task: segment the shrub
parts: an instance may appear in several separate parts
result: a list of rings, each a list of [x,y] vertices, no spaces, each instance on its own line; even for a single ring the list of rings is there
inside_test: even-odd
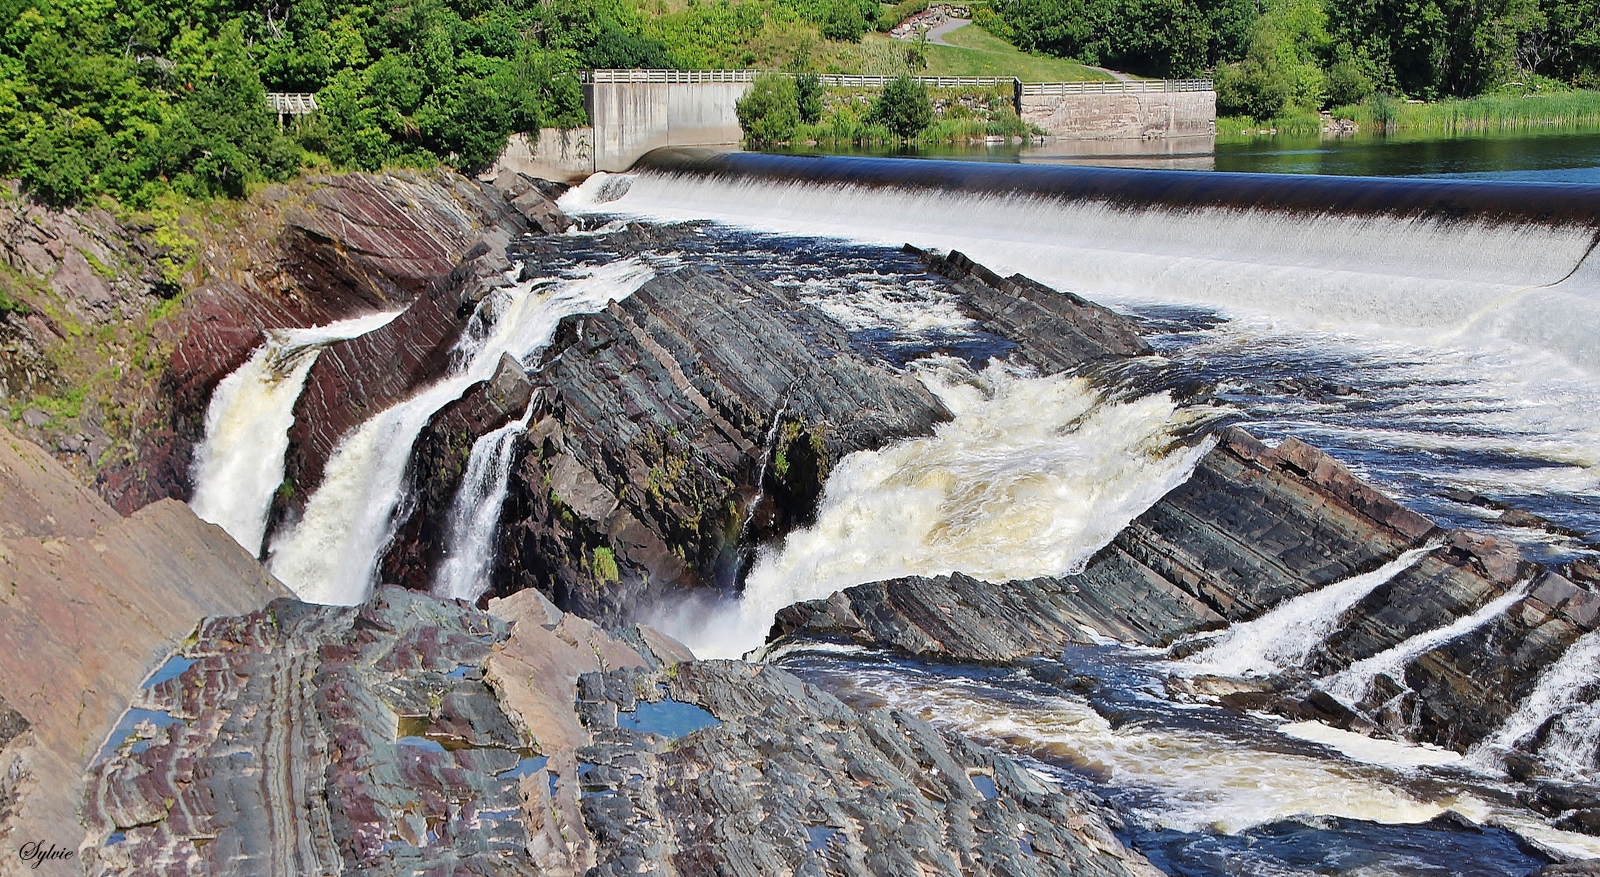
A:
[[[902,139],[909,139],[916,136],[931,123],[933,116],[932,104],[926,89],[909,75],[903,75],[887,85],[873,106],[870,121],[884,126],[896,136]]]
[[[1338,106],[1360,103],[1371,97],[1374,92],[1374,82],[1357,65],[1349,61],[1343,61],[1333,65],[1328,71],[1327,81],[1329,105]]]
[[[799,122],[799,101],[794,78],[774,73],[768,73],[757,77],[747,92],[736,103],[736,113],[741,127],[747,139],[755,143],[775,143],[789,140]]]
[[[833,0],[819,26],[822,37],[826,39],[851,43],[858,43],[869,28],[869,12],[866,5],[859,0]]]
[[[1245,115],[1262,121],[1273,118],[1282,112],[1289,99],[1290,87],[1288,82],[1263,66],[1247,62],[1222,66],[1217,69],[1214,77],[1219,115]]]
[[[799,74],[795,79],[799,117],[801,121],[807,124],[814,124],[820,121],[823,113],[823,85],[820,75],[813,73]]]

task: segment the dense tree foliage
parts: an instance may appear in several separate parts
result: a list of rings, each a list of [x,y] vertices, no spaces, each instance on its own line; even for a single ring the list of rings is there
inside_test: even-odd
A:
[[[1161,76],[1190,76],[1222,60],[1231,60],[1241,54],[1250,26],[1258,14],[1253,0],[994,0],[992,15],[984,17],[987,25],[1027,51],[1073,58],[1089,64],[1105,64]]]
[[[614,67],[721,67],[770,62],[802,37],[858,40],[875,20],[879,6],[869,0],[705,0],[677,8],[631,0],[145,0],[0,0],[0,174],[21,176],[35,196],[61,204],[104,192],[137,206],[170,191],[190,196],[239,194],[253,181],[282,179],[307,162],[373,170],[387,164],[447,164],[466,171],[491,163],[511,133],[584,124],[578,69]],[[315,92],[322,111],[281,131],[265,102],[265,91]]]
[[[1422,98],[1471,95],[1502,86],[1518,87],[1550,77],[1572,85],[1600,87],[1600,0],[996,0],[979,14],[980,23],[1028,50],[1160,76],[1188,76],[1215,69],[1221,110],[1267,117],[1289,106],[1312,109],[1364,99],[1376,90]]]

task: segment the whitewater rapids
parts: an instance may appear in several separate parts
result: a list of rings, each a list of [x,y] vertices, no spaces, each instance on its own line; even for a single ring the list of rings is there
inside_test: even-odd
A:
[[[827,480],[815,524],[761,552],[736,605],[722,605],[707,619],[699,607],[665,616],[660,622],[703,657],[733,657],[760,646],[774,612],[794,602],[822,597],[849,585],[909,575],[934,576],[958,571],[995,583],[1076,572],[1126,524],[1187,477],[1212,442],[1183,445],[1180,438],[1217,412],[1207,408],[1181,408],[1163,393],[1125,402],[1107,400],[1084,379],[1064,376],[1032,377],[995,365],[976,375],[957,361],[941,358],[917,363],[918,375],[955,416],[932,436],[845,457]]]

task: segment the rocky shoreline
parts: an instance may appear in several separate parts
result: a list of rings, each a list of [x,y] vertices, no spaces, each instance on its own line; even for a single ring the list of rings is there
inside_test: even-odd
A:
[[[563,318],[550,344],[525,363],[512,356],[433,415],[409,450],[406,485],[372,599],[351,608],[299,603],[246,551],[181,505],[211,390],[276,328],[317,324],[376,309],[402,312],[382,329],[323,348],[297,401],[272,526],[297,519],[340,440],[369,417],[439,379],[480,302],[497,290],[620,258],[653,259],[696,232],[691,226],[572,228],[539,182],[507,174],[491,183],[423,174],[331,177],[264,192],[247,207],[271,221],[240,253],[204,252],[168,334],[161,379],[139,389],[125,454],[67,471],[26,438],[52,439],[63,426],[42,420],[20,438],[0,430],[0,568],[12,585],[0,599],[0,834],[12,848],[51,825],[91,874],[1016,874],[1159,875],[1124,839],[1121,813],[1087,792],[1062,790],[1013,759],[903,711],[852,707],[762,658],[800,645],[846,644],[943,664],[1019,665],[1111,638],[1187,658],[1295,600],[1413,559],[1349,603],[1299,665],[1259,674],[1173,674],[1167,695],[1465,752],[1491,738],[1573,645],[1600,628],[1600,570],[1586,561],[1542,566],[1502,539],[1442,527],[1385,495],[1327,454],[1294,438],[1270,447],[1242,429],[1202,416],[1177,440],[1199,457],[1195,469],[1070,575],[991,583],[960,573],[863,583],[778,611],[762,651],[742,661],[705,661],[639,619],[683,596],[736,597],[758,547],[813,524],[830,475],[848,455],[934,434],[952,412],[911,372],[867,354],[846,326],[801,295],[734,264],[686,265],[658,257],[651,280],[599,311]],[[965,256],[909,248],[976,331],[995,337],[1009,365],[1035,375],[1167,374],[1135,319],[1021,276],[1002,277]],[[492,567],[476,605],[428,595],[448,550],[446,522],[475,441],[521,417]],[[9,260],[106,313],[166,294],[156,252],[103,216],[54,218],[60,241],[94,228],[134,271],[87,295],[71,248],[11,246]],[[1600,835],[1600,795],[1552,774],[1539,755],[1548,726],[1518,740],[1505,762],[1527,805],[1566,829]],[[1357,697],[1334,698],[1324,682],[1424,643],[1374,672]],[[2,314],[20,352],[42,344],[38,315]],[[78,424],[85,448],[112,442],[92,410]],[[72,702],[44,697],[48,676],[84,693]],[[39,375],[0,373],[8,393]],[[9,855],[0,876],[24,872]]]

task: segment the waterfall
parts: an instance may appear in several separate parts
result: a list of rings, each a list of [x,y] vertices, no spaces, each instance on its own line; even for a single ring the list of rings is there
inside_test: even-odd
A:
[[[876,183],[877,165],[867,160],[830,159],[861,171],[856,184],[848,173],[817,181],[794,177],[778,179],[737,169],[710,175],[648,171],[636,175],[623,195],[607,202],[598,200],[608,181],[599,174],[561,200],[570,212],[612,213],[668,220],[711,219],[762,231],[960,250],[1003,274],[1019,271],[1054,287],[1080,292],[1102,303],[1182,302],[1259,315],[1304,329],[1339,329],[1492,351],[1512,344],[1600,375],[1600,268],[1585,259],[1594,241],[1594,219],[1557,225],[1528,217],[1465,213],[1475,193],[1502,191],[1494,185],[1391,182],[1393,211],[1378,198],[1372,210],[1335,211],[1300,202],[1278,209],[1267,195],[1247,203],[1170,205],[1136,192],[1124,200],[1028,189],[1061,168],[1015,170],[1007,188],[947,189]],[[1202,174],[1167,171],[1151,188],[1181,188]],[[1567,201],[1594,214],[1593,190]],[[933,176],[938,162],[911,162],[912,172]],[[997,172],[963,163],[950,176]],[[754,165],[779,161],[779,156],[740,157],[739,162]]]
[[[839,588],[906,575],[934,576],[958,571],[996,583],[1076,572],[1129,522],[1187,477],[1211,444],[1183,447],[1178,438],[1216,412],[1205,408],[1180,408],[1164,393],[1128,402],[1107,401],[1084,379],[1065,376],[1027,377],[993,364],[979,376],[952,359],[919,362],[919,376],[955,416],[930,436],[842,459],[826,482],[815,525],[761,550],[738,603],[711,615],[694,609],[659,622],[703,657],[736,655],[760,645],[776,611],[794,602],[822,597]]]
[[[1303,667],[1312,650],[1330,635],[1345,612],[1374,590],[1412,567],[1442,543],[1432,542],[1425,546],[1409,550],[1375,570],[1343,580],[1289,600],[1254,620],[1233,625],[1216,643],[1185,661],[1175,665],[1174,669],[1184,673],[1207,673],[1234,677],[1271,675]]]
[[[1595,748],[1600,745],[1600,711],[1594,703],[1583,703],[1583,695],[1600,683],[1600,631],[1590,631],[1573,642],[1559,660],[1544,670],[1531,693],[1493,734],[1476,745],[1468,755],[1469,762],[1482,767],[1498,767],[1503,756],[1529,738],[1553,719],[1549,735],[1540,750],[1549,766],[1573,778],[1582,778],[1592,774],[1597,766]]]
[[[485,591],[492,561],[517,440],[526,430],[533,408],[531,403],[522,418],[478,438],[472,447],[467,467],[447,517],[447,550],[436,576],[434,594],[444,598],[474,601]]]
[[[1386,675],[1403,683],[1402,671],[1412,661],[1423,654],[1475,630],[1497,617],[1525,595],[1530,582],[1523,582],[1490,601],[1471,614],[1457,619],[1449,624],[1416,635],[1384,651],[1354,663],[1349,667],[1323,681],[1320,686],[1329,694],[1349,705],[1358,704],[1365,699],[1377,675]]]
[[[763,445],[764,452],[759,464],[755,481],[757,492],[748,506],[739,530],[739,538],[742,542],[748,531],[750,524],[758,508],[765,496],[765,476],[770,462],[775,452],[775,446],[783,416],[787,413],[788,397],[787,391],[783,400],[774,415]]]
[[[362,335],[389,323],[400,311],[363,316],[318,327],[266,331],[266,343],[255,351],[250,359],[218,384],[212,395],[205,418],[205,437],[196,450],[191,475],[195,490],[190,504],[197,516],[222,528],[253,555],[261,552],[272,496],[283,480],[284,457],[293,420],[293,410],[316,358],[325,344]]]
[[[302,519],[272,539],[270,569],[307,602],[353,605],[365,599],[375,584],[376,564],[393,533],[393,514],[402,496],[412,443],[434,414],[476,382],[490,378],[504,353],[524,360],[544,348],[565,316],[596,311],[611,301],[625,298],[655,275],[653,269],[635,257],[596,268],[589,274],[551,284],[537,281],[494,293],[478,306],[488,331],[464,337],[455,357],[458,364],[450,375],[374,416],[343,437],[328,461],[322,484],[308,500]]]
[[[1600,702],[1591,702],[1576,705],[1559,716],[1552,726],[1549,736],[1539,750],[1539,755],[1544,763],[1570,779],[1593,782],[1600,767]]]

